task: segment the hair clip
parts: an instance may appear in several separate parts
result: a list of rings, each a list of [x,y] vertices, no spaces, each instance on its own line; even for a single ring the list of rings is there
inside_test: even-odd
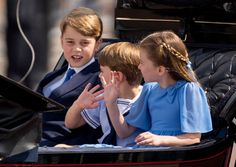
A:
[[[191,61],[188,61],[187,66],[186,64],[187,69],[192,70],[192,66],[190,65],[192,65]]]

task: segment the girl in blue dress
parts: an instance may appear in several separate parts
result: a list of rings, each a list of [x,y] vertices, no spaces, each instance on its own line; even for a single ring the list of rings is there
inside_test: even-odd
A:
[[[198,82],[192,69],[191,68],[186,47],[180,38],[174,33],[170,31],[164,31],[151,34],[144,38],[140,43],[141,50],[140,55],[141,60],[139,67],[142,73],[145,83],[139,99],[133,104],[130,110],[130,114],[125,118],[119,113],[116,104],[119,81],[116,78],[116,72],[112,71],[112,80],[108,83],[104,83],[104,97],[110,118],[116,132],[119,137],[126,137],[138,130],[145,131],[136,137],[135,141],[138,146],[181,146],[199,143],[201,138],[201,134],[212,130],[212,125],[209,107],[205,93]]]

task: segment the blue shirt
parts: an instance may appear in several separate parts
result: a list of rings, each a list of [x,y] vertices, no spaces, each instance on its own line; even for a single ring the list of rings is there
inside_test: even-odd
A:
[[[158,83],[146,83],[143,88],[142,92],[138,100],[131,107],[129,115],[125,118],[128,124],[141,129],[155,134],[162,135],[169,135],[174,136],[186,133],[203,133],[208,132],[212,130],[212,125],[210,112],[209,107],[205,93],[201,87],[195,83],[191,82],[183,81],[177,81],[176,84],[170,86],[166,88],[161,88]]]

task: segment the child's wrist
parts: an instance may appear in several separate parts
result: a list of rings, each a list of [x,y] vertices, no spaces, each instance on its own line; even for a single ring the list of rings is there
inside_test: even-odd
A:
[[[116,105],[117,104],[117,100],[110,100],[106,101],[106,103],[107,107]]]
[[[82,104],[81,102],[77,101],[73,102],[76,103],[73,105],[75,105],[77,110],[83,110],[85,108]]]

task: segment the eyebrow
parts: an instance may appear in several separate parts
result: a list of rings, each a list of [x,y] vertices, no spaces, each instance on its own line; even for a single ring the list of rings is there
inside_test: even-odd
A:
[[[72,38],[64,38],[67,40],[75,40]]]

